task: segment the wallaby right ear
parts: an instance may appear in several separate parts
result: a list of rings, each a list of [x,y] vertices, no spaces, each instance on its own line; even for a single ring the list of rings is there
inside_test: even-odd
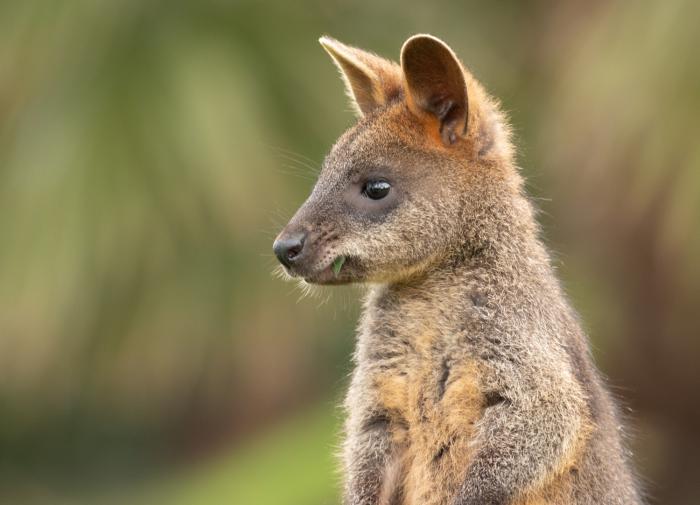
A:
[[[360,116],[367,114],[376,108],[399,96],[401,92],[402,80],[400,67],[395,63],[369,52],[343,44],[336,40],[327,36],[323,36],[318,40],[332,58],[340,70],[346,85],[346,90]]]
[[[442,41],[430,35],[423,34],[413,36],[406,41],[401,52],[401,63],[406,83],[407,102],[410,109],[419,117],[427,116],[439,121],[439,129],[442,140],[445,145],[453,144],[467,132],[468,110],[467,87],[463,67],[451,49]]]

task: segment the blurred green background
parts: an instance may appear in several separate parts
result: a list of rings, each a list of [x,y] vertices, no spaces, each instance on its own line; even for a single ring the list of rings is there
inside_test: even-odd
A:
[[[411,33],[430,32],[446,40],[510,113],[518,139],[520,160],[566,289],[589,329],[596,358],[626,408],[635,460],[654,504],[688,505],[700,502],[700,228],[700,116],[699,4],[693,0],[533,2],[277,1],[0,1],[0,504],[166,503],[171,504],[321,505],[338,503],[338,479],[333,458],[340,418],[337,406],[347,379],[359,290],[347,287],[303,298],[298,288],[273,277],[272,239],[308,193],[324,153],[353,119],[336,71],[316,41],[324,33],[393,58]]]

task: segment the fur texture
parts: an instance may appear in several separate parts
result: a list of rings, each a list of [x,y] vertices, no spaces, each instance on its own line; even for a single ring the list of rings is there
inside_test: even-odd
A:
[[[360,282],[368,286],[359,328],[354,371],[345,404],[347,412],[343,458],[346,505],[492,505],[641,504],[622,443],[617,411],[592,361],[586,337],[555,276],[514,160],[509,128],[498,106],[443,42],[421,34],[405,42],[400,65],[326,37],[320,40],[340,69],[361,119],[332,147],[311,195],[277,239],[303,234],[302,246],[285,264],[291,275],[322,284]],[[392,190],[382,199],[367,198],[366,186],[372,180],[388,181]],[[331,265],[341,256],[345,261],[337,276]]]

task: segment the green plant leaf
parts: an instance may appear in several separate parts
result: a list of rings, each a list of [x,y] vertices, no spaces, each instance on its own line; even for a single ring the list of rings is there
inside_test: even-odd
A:
[[[345,261],[345,257],[343,256],[339,256],[339,257],[335,259],[332,265],[332,269],[334,273],[334,274],[336,278],[339,274]]]

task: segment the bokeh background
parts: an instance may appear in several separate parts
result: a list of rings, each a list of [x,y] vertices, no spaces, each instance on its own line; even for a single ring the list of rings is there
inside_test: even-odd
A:
[[[311,188],[317,168],[335,138],[354,121],[335,69],[316,41],[325,33],[396,59],[402,42],[413,33],[430,32],[446,40],[509,111],[518,139],[521,164],[564,285],[590,332],[597,361],[625,406],[636,463],[653,504],[688,505],[700,503],[700,57],[700,4],[694,0],[434,2],[271,1],[31,0],[0,2],[0,504],[166,503],[170,504],[317,505],[338,503],[338,479],[333,460],[340,417],[337,406],[347,379],[359,290],[344,287],[304,298],[298,288],[274,278],[271,241]]]

